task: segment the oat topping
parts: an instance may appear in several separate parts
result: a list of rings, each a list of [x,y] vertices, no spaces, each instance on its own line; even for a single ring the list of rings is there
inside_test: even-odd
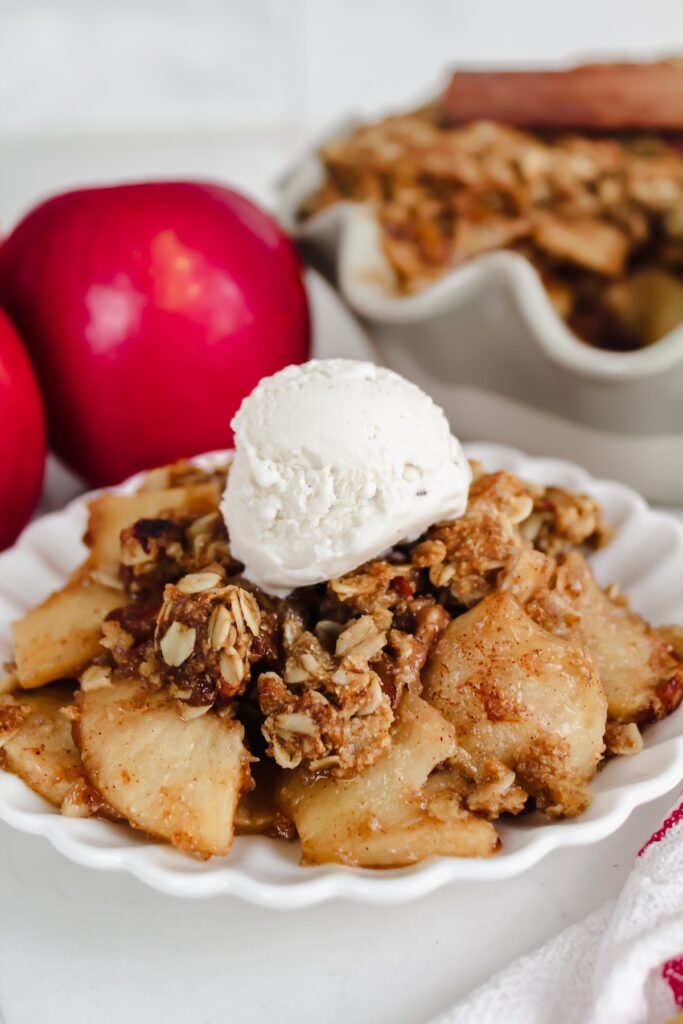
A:
[[[478,476],[472,485],[467,510],[461,519],[437,525],[429,531],[427,540],[413,549],[413,561],[428,566],[430,584],[444,593],[444,599],[469,608],[494,590],[514,565],[520,570],[520,556],[533,548],[552,557],[577,546],[601,547],[611,536],[598,504],[587,496],[525,483],[507,471]],[[541,572],[537,561],[525,564],[525,571]]]
[[[194,651],[196,636],[196,629],[185,624],[181,621],[172,621],[170,625],[166,628],[158,645],[164,661],[168,666],[178,667],[184,663]]]
[[[405,693],[421,694],[421,675],[431,651],[453,618],[496,591],[511,593],[531,617],[559,635],[576,635],[583,618],[577,601],[557,581],[565,578],[559,566],[568,552],[602,546],[611,535],[596,501],[584,495],[522,481],[510,472],[486,473],[476,465],[467,509],[460,519],[433,525],[424,536],[323,585],[301,588],[285,600],[271,598],[244,580],[230,554],[228,537],[218,515],[138,521],[121,534],[123,569],[118,580],[132,603],[111,612],[104,621],[101,642],[103,653],[80,677],[83,692],[109,685],[112,668],[124,676],[144,679],[149,687],[168,687],[186,721],[213,709],[222,715],[250,714],[265,740],[265,754],[283,769],[302,766],[313,773],[345,778],[373,765],[389,745],[395,714]],[[493,770],[486,787],[468,797],[472,809],[495,816],[501,809],[519,809],[520,791]],[[665,681],[680,679],[663,654],[658,654],[657,692],[648,705],[656,710],[679,700],[679,686]],[[637,743],[633,730],[614,728],[610,735],[616,753]],[[657,650],[672,648],[660,637]],[[618,601],[610,591],[604,600]]]
[[[302,590],[301,598],[278,602],[242,587],[238,567],[230,558],[228,537],[214,513],[195,519],[140,520],[122,533],[122,582],[134,603],[110,613],[103,627],[102,645],[120,672],[141,676],[154,686],[168,685],[187,717],[213,705],[225,708],[250,685],[253,665],[267,751],[282,766],[308,765],[312,770],[344,775],[373,763],[387,745],[394,711],[406,689],[419,693],[421,672],[433,644],[458,608],[471,606],[498,585],[530,597],[540,585],[530,562],[545,558],[531,546],[553,553],[580,543],[597,544],[605,531],[595,502],[557,489],[524,484],[510,473],[476,475],[466,515],[459,520],[434,526],[424,539],[329,582],[322,598],[315,587]],[[105,685],[106,667],[93,666],[84,686]]]
[[[371,615],[379,629],[387,629],[391,624],[394,612],[398,606],[414,593],[416,582],[416,572],[410,564],[393,564],[380,560],[375,560],[344,576],[330,582],[328,586],[329,592],[345,605],[358,612]]]
[[[595,549],[602,547],[612,539],[614,531],[604,520],[600,506],[595,500],[587,496],[553,487],[548,487],[535,497],[532,514],[526,519],[521,532],[535,547],[551,556],[555,556],[574,547],[583,545]]]
[[[111,669],[108,665],[92,664],[82,674],[80,678],[80,683],[81,689],[85,692],[91,691],[112,685],[111,677],[112,675]]]
[[[123,591],[124,586],[119,573],[118,566],[114,565],[103,565],[90,570],[89,574],[91,579],[102,586],[112,590]]]
[[[261,616],[258,605],[252,594],[238,586],[224,583],[222,570],[184,576],[177,585],[168,584],[164,591],[164,599],[157,618],[155,636],[155,650],[160,662],[160,678],[188,690],[187,700],[196,705],[211,704],[218,696],[230,700],[245,690],[250,677],[252,641],[260,634]]]
[[[196,519],[187,516],[150,519],[141,519],[121,532],[121,578],[126,591],[140,601],[160,601],[165,583],[186,577],[185,587],[207,587],[216,584],[205,579],[207,569],[215,564],[225,567],[233,574],[241,570],[241,565],[232,559],[225,525],[220,512],[213,512]]]
[[[334,653],[325,650],[315,634],[304,631],[297,638],[288,652],[283,676],[273,672],[262,673],[258,681],[259,703],[265,719],[262,729],[269,746],[268,751],[281,767],[294,768],[304,762],[314,771],[326,769],[336,776],[358,771],[374,763],[389,743],[389,729],[394,718],[389,696],[384,692],[380,678],[370,665],[384,647],[387,638],[375,625],[370,615],[352,620],[336,638]]]

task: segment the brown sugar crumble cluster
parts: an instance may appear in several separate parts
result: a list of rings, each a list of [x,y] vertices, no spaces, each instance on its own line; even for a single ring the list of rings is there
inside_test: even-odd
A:
[[[578,336],[598,347],[620,350],[636,349],[656,341],[683,320],[683,157],[678,136],[649,132],[521,130],[494,120],[477,120],[455,125],[444,123],[438,106],[359,127],[346,138],[330,141],[320,151],[326,179],[298,211],[303,220],[336,203],[348,201],[372,204],[381,229],[381,242],[399,293],[408,294],[424,288],[445,272],[481,254],[504,248],[526,256],[537,270],[556,309]]]

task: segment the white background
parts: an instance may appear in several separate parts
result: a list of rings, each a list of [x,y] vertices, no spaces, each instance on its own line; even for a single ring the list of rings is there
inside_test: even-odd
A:
[[[264,196],[272,177],[308,137],[342,114],[407,103],[433,88],[455,64],[565,62],[587,56],[683,52],[683,5],[680,0],[381,0],[0,0],[0,227],[6,227],[42,193],[78,183],[136,176],[218,176]]]
[[[77,132],[207,130],[317,127],[352,108],[404,102],[436,80],[445,67],[461,63],[504,61],[508,63],[560,61],[588,54],[618,54],[681,49],[683,42],[683,16],[679,0],[574,0],[570,3],[551,0],[244,0],[2,0],[2,31],[0,35],[0,91],[8,100],[0,111],[0,131],[4,135],[63,135]]]
[[[39,197],[67,186],[122,178],[188,176],[221,178],[267,199],[271,181],[307,138],[340,115],[409,101],[434,85],[453,63],[564,61],[584,55],[683,51],[682,0],[477,1],[415,0],[184,0],[0,0],[0,229],[6,229]],[[0,824],[0,1024],[137,1024],[314,1023],[416,1024],[427,1020],[495,971],[616,894],[637,849],[662,818],[668,799],[638,811],[616,835],[594,848],[555,854],[521,879],[490,885],[455,886],[407,907],[380,910],[337,904],[294,914],[265,912],[225,899],[187,904],[154,894],[129,878],[91,873],[65,861],[43,841],[20,835]]]
[[[184,902],[152,893],[130,878],[87,871],[64,860],[42,840],[19,835],[0,823],[0,1022],[14,1024],[422,1024],[520,954],[526,953],[618,892],[642,839],[660,825],[668,801],[661,800],[637,813],[621,831],[596,847],[553,855],[522,878],[493,884],[456,885],[405,907],[375,909],[348,904],[333,904],[301,912],[268,912],[228,899]],[[547,1024],[562,1024],[561,1016]]]

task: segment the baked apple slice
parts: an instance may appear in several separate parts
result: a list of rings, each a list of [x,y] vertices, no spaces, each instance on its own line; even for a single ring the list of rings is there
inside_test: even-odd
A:
[[[490,595],[468,612],[452,620],[440,638],[423,674],[425,699],[436,706],[455,728],[458,743],[466,755],[457,764],[468,771],[473,781],[486,788],[473,799],[478,811],[488,812],[481,797],[490,792],[500,804],[499,784],[504,778],[536,799],[537,806],[552,817],[577,816],[591,800],[587,785],[595,773],[603,752],[607,702],[593,663],[581,645],[554,635],[533,621],[510,592]]]
[[[429,798],[424,788],[430,774],[437,765],[456,753],[455,731],[440,713],[408,691],[403,698],[392,731],[392,745],[372,766],[351,779],[324,778],[311,783],[301,769],[285,774],[277,796],[282,810],[295,823],[302,845],[302,864],[333,862],[376,868],[413,864],[431,856],[489,856],[500,846],[497,835],[491,823],[468,813],[456,791],[450,792],[448,801],[440,791],[438,807],[431,808]]]
[[[572,552],[561,558],[552,586],[539,592],[528,604],[529,614],[547,630],[569,637],[586,646],[596,667],[607,698],[609,718],[620,723],[640,723],[663,718],[676,708],[683,697],[683,658],[677,653],[667,637],[655,629],[618,599],[614,599],[597,584],[586,561],[580,553]]]
[[[203,857],[227,855],[232,845],[235,813],[240,796],[251,784],[248,753],[243,745],[244,733],[241,723],[210,711],[186,721],[176,700],[164,689],[152,691],[135,679],[115,679],[111,685],[75,695],[80,714],[74,725],[74,735],[82,757],[86,776],[108,805],[133,826],[182,850]]]
[[[71,723],[62,710],[74,704],[74,687],[66,684],[57,684],[33,693],[23,693],[0,697],[0,766],[17,775],[34,791],[69,816],[86,816],[91,813],[104,812],[101,802],[85,782],[80,754],[73,741]]]
[[[12,624],[15,668],[18,685],[26,689],[32,689],[53,681],[77,676],[81,668],[102,652],[100,642],[102,621],[111,610],[127,602],[123,591],[97,583],[84,568],[78,570],[63,589],[52,594],[41,604],[27,611],[23,618]]]

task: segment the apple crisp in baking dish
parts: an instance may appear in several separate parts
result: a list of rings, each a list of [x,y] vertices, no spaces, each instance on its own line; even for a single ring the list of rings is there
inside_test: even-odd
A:
[[[463,263],[491,250],[510,250],[527,257],[537,271],[557,311],[580,338],[602,348],[625,351],[649,345],[683,322],[683,63],[675,61],[649,65],[597,65],[564,72],[456,73],[442,98],[424,109],[361,126],[346,137],[330,140],[320,151],[325,179],[298,211],[304,220],[339,202],[362,202],[374,207],[381,230],[381,244],[399,295],[419,291]]]

